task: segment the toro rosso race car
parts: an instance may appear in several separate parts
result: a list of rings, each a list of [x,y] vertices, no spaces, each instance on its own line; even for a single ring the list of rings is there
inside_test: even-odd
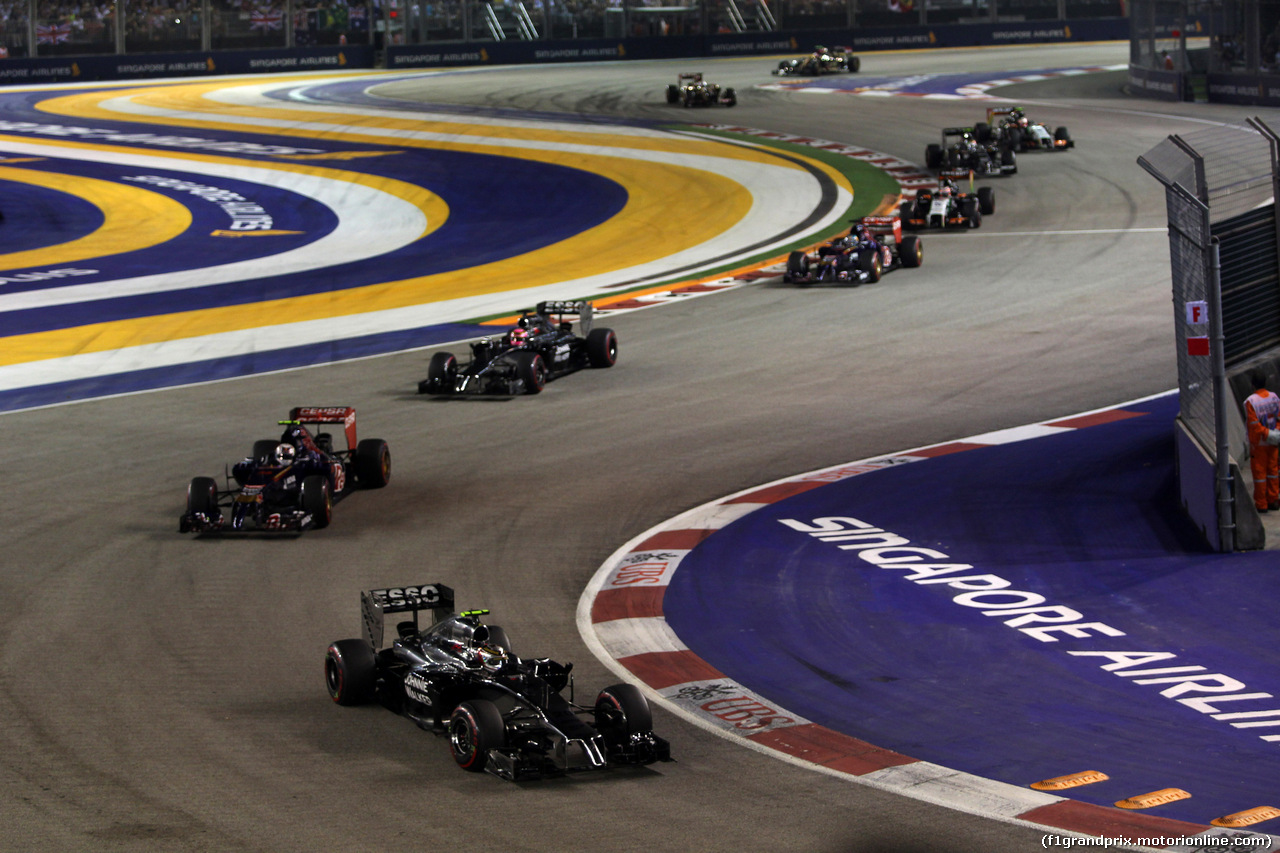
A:
[[[471,361],[461,366],[450,352],[436,352],[429,362],[427,378],[419,383],[417,392],[436,395],[489,394],[515,395],[540,393],[547,381],[587,367],[608,368],[616,363],[618,349],[617,338],[610,328],[592,328],[593,306],[588,302],[541,302],[532,312],[524,312],[513,329],[496,339],[487,337],[471,344]],[[566,316],[577,315],[582,335],[575,334]]]
[[[454,592],[442,583],[416,586],[373,590],[361,594],[364,637],[333,642],[325,655],[325,679],[331,699],[341,705],[359,705],[375,701],[415,722],[420,728],[446,733],[454,761],[465,771],[487,771],[507,780],[670,760],[669,743],[652,732],[652,712],[643,694],[633,684],[615,684],[599,692],[591,706],[578,705],[573,698],[572,666],[545,658],[518,658],[503,628],[481,622],[489,610],[472,610],[454,614]],[[410,612],[413,618],[398,622],[390,646],[383,648],[384,616]],[[419,611],[429,611],[433,622],[424,629],[419,622]]]
[[[802,284],[824,283],[856,285],[878,282],[884,273],[904,267],[919,267],[923,259],[921,239],[915,235],[903,236],[901,220],[896,216],[868,216],[856,221],[848,235],[825,244],[812,254],[800,251],[790,252],[784,282]]]
[[[230,468],[225,476],[226,488],[220,488],[213,477],[194,477],[188,486],[187,511],[179,520],[179,532],[297,531],[326,527],[331,521],[333,504],[360,488],[381,488],[389,482],[391,469],[390,454],[386,441],[374,438],[357,441],[355,409],[348,407],[299,407],[291,410],[280,438],[256,440],[250,455]],[[308,426],[340,425],[346,447],[335,447],[331,432],[319,431],[313,435]]]
[[[803,57],[779,61],[778,67],[771,73],[782,76],[818,76],[823,74],[860,71],[860,59],[852,53],[852,48],[840,46],[829,49],[823,46],[817,46],[812,53]]]
[[[974,124],[974,135],[980,143],[994,142],[1001,147],[1017,151],[1038,150],[1066,150],[1074,147],[1075,143],[1066,127],[1060,126],[1051,131],[1046,125],[1030,121],[1020,106],[987,108],[987,121]]]
[[[995,191],[990,187],[980,187],[975,194],[962,192],[954,181],[944,175],[937,189],[920,189],[913,201],[904,201],[899,209],[903,229],[942,228],[954,227],[973,228],[980,227],[983,216],[995,213]]]
[[[707,107],[717,105],[729,107],[735,106],[737,102],[735,90],[730,87],[724,87],[704,80],[702,74],[697,72],[678,73],[678,84],[668,84],[666,91],[666,102],[673,105],[679,104],[685,107]]]
[[[972,127],[949,127],[942,130],[941,143],[932,143],[926,146],[925,163],[928,168],[939,170],[951,170],[955,173],[972,174],[976,176],[996,175],[1001,177],[1017,173],[1016,156],[1014,150],[1008,147],[1001,147],[995,139],[980,143]]]

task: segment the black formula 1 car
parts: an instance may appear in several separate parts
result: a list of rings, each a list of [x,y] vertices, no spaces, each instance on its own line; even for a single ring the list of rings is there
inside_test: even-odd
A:
[[[388,483],[392,468],[387,442],[377,438],[357,441],[355,409],[348,407],[298,407],[291,410],[280,439],[264,439],[254,442],[251,454],[225,473],[225,487],[221,489],[213,477],[194,477],[188,486],[187,511],[179,520],[179,532],[297,531],[325,527],[331,522],[333,505],[359,488],[381,488]],[[341,425],[346,447],[335,447],[331,432],[311,433],[307,426]]]
[[[488,609],[454,613],[454,591],[441,583],[373,590],[361,594],[364,637],[337,641],[329,646],[325,661],[326,686],[333,701],[343,706],[377,702],[417,723],[422,729],[446,732],[454,760],[465,771],[487,771],[508,780],[625,765],[643,765],[670,760],[669,743],[652,732],[652,712],[642,692],[632,684],[615,684],[597,693],[593,706],[579,706],[573,699],[572,664],[517,657],[503,628],[481,623]],[[411,620],[399,621],[390,646],[383,648],[383,617],[396,613],[413,613]],[[434,624],[421,628],[418,613],[430,610]]]
[[[925,162],[928,168],[939,170],[944,169],[980,177],[990,175],[1005,176],[1017,173],[1016,154],[1012,148],[1002,147],[994,139],[984,143],[979,141],[971,127],[949,127],[943,129],[941,144],[931,143],[926,147]]]
[[[807,284],[822,283],[856,285],[878,282],[884,273],[904,267],[919,267],[923,261],[922,244],[917,235],[903,235],[899,216],[868,216],[856,221],[848,235],[825,244],[812,254],[800,251],[790,252],[783,280],[788,283]]]
[[[778,67],[771,73],[781,76],[818,76],[831,73],[856,72],[860,71],[860,59],[852,53],[852,48],[840,46],[829,48],[817,46],[811,54],[802,57],[780,61]]]
[[[923,189],[918,191],[914,200],[904,202],[898,207],[903,229],[944,228],[980,228],[983,216],[992,214],[995,210],[995,190],[990,187],[979,187],[976,192],[963,192],[945,171],[942,180],[937,190]]]
[[[417,392],[436,395],[490,394],[516,395],[540,393],[547,381],[587,367],[606,368],[616,364],[618,348],[616,335],[611,329],[592,326],[593,306],[588,302],[554,302],[548,301],[523,314],[513,329],[496,339],[487,337],[471,344],[471,362],[461,366],[451,352],[436,352],[429,362],[427,378],[419,383]],[[582,335],[575,334],[566,316],[577,315]]]
[[[1066,127],[1060,126],[1052,130],[1046,125],[1031,121],[1020,106],[987,108],[987,122],[975,123],[974,134],[978,141],[985,144],[993,142],[1001,147],[1017,151],[1040,150],[1066,150],[1074,147],[1075,143]]]
[[[666,102],[673,105],[679,104],[685,107],[706,107],[718,105],[729,107],[735,106],[737,102],[735,90],[731,87],[724,87],[704,80],[700,72],[678,73],[678,84],[668,84],[666,91]]]

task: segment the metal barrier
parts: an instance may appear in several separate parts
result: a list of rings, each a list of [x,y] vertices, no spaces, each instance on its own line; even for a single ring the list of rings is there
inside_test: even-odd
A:
[[[1237,500],[1240,464],[1231,452],[1242,426],[1239,395],[1228,380],[1280,355],[1280,264],[1275,198],[1280,156],[1280,138],[1256,118],[1248,127],[1217,127],[1181,136],[1171,136],[1140,157],[1138,163],[1166,187],[1180,406],[1178,424],[1200,453],[1183,452],[1187,442],[1179,441],[1179,481],[1183,505],[1214,549],[1229,551],[1264,547],[1262,528],[1251,500]],[[1195,493],[1213,482],[1213,496]],[[1212,466],[1212,478],[1198,468]]]

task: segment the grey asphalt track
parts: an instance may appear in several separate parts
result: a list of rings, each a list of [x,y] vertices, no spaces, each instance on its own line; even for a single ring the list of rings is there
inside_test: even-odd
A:
[[[998,209],[975,233],[925,236],[925,266],[859,289],[800,289],[771,282],[610,319],[622,345],[618,366],[553,382],[538,399],[438,401],[413,394],[429,354],[413,353],[195,387],[5,415],[4,556],[0,582],[0,782],[6,817],[0,850],[263,851],[414,849],[657,851],[1023,851],[1040,846],[1041,830],[949,811],[805,770],[723,741],[660,710],[655,719],[678,761],[646,769],[514,785],[455,769],[443,740],[377,708],[339,709],[325,695],[321,662],[328,641],[359,634],[358,592],[390,584],[443,581],[457,589],[462,607],[490,607],[520,653],[573,661],[580,697],[614,680],[576,634],[573,611],[588,577],[623,542],[679,512],[749,486],[828,465],[1102,407],[1175,387],[1163,190],[1134,161],[1163,137],[1271,112],[1128,99],[1118,72],[1013,87],[1036,118],[1072,128],[1074,152],[1023,156],[1018,177],[997,182]],[[759,92],[776,60],[737,59],[514,69],[384,86],[395,97],[643,117],[673,117],[661,91],[678,70],[698,70],[739,90],[740,106],[698,118],[851,142],[917,161],[942,126],[980,119],[984,104]],[[392,485],[340,504],[332,528],[295,539],[193,540],[175,533],[187,481],[238,456],[296,404],[355,405],[362,435],[386,438],[395,458]],[[862,74],[1124,63],[1127,44],[1053,48],[864,55]]]

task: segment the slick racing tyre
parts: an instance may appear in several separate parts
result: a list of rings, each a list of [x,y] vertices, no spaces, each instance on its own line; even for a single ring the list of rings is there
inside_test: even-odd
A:
[[[318,529],[326,527],[330,524],[332,516],[332,495],[328,479],[323,475],[316,474],[308,476],[302,480],[299,502],[302,510],[312,516],[312,526]]]
[[[935,169],[942,167],[944,159],[944,152],[940,144],[930,144],[926,146],[925,157],[925,163],[928,168]]]
[[[376,666],[373,648],[362,639],[348,639],[335,642],[329,646],[325,662],[325,676],[328,692],[334,702],[346,706],[365,704],[374,699],[376,684]]]
[[[984,215],[989,215],[995,213],[995,193],[993,188],[989,187],[982,187],[978,189],[978,200],[980,212]]]
[[[855,56],[847,58],[847,70],[855,73],[860,71],[860,58]]]
[[[859,264],[860,268],[866,275],[866,281],[869,283],[876,283],[880,281],[883,274],[883,263],[878,249],[877,251],[864,251],[859,258]]]
[[[721,102],[724,106],[731,107],[735,106],[737,104],[736,91],[732,88],[726,88],[721,96]]]
[[[809,257],[805,252],[799,251],[793,251],[788,255],[787,268],[787,275],[789,279],[794,280],[804,279],[809,275]]]
[[[385,487],[388,483],[391,475],[391,458],[386,441],[374,438],[359,441],[356,449],[355,458],[356,477],[361,487],[368,489]]]
[[[1054,132],[1053,137],[1056,145],[1061,151],[1074,146],[1068,130],[1065,126],[1059,126]]]
[[[979,122],[974,124],[973,129],[974,138],[980,143],[986,144],[992,139],[992,132],[990,124],[985,122]]]
[[[449,352],[438,352],[433,355],[429,363],[427,380],[425,386],[430,393],[448,393],[454,389],[458,370],[457,359]]]
[[[904,267],[913,268],[921,266],[923,259],[922,242],[918,235],[910,235],[903,238],[899,248],[899,256]]]
[[[525,394],[539,394],[543,389],[547,381],[547,369],[544,361],[539,353],[526,351],[517,353],[516,360],[516,376],[523,383]]]
[[[620,683],[606,688],[599,693],[594,708],[594,720],[596,729],[605,737],[606,742],[614,745],[624,743],[633,734],[652,731],[652,713],[646,698],[634,684]]]
[[[188,514],[202,514],[211,519],[217,519],[220,515],[217,502],[217,488],[216,481],[209,477],[194,477],[188,486],[187,507]]]
[[[613,366],[617,361],[618,345],[616,335],[610,328],[594,328],[588,333],[585,343],[585,349],[590,366],[594,368],[607,368]]]
[[[497,706],[485,699],[473,699],[458,706],[450,716],[448,731],[451,752],[457,765],[467,771],[477,772],[485,770],[489,751],[505,747],[505,726]]]

